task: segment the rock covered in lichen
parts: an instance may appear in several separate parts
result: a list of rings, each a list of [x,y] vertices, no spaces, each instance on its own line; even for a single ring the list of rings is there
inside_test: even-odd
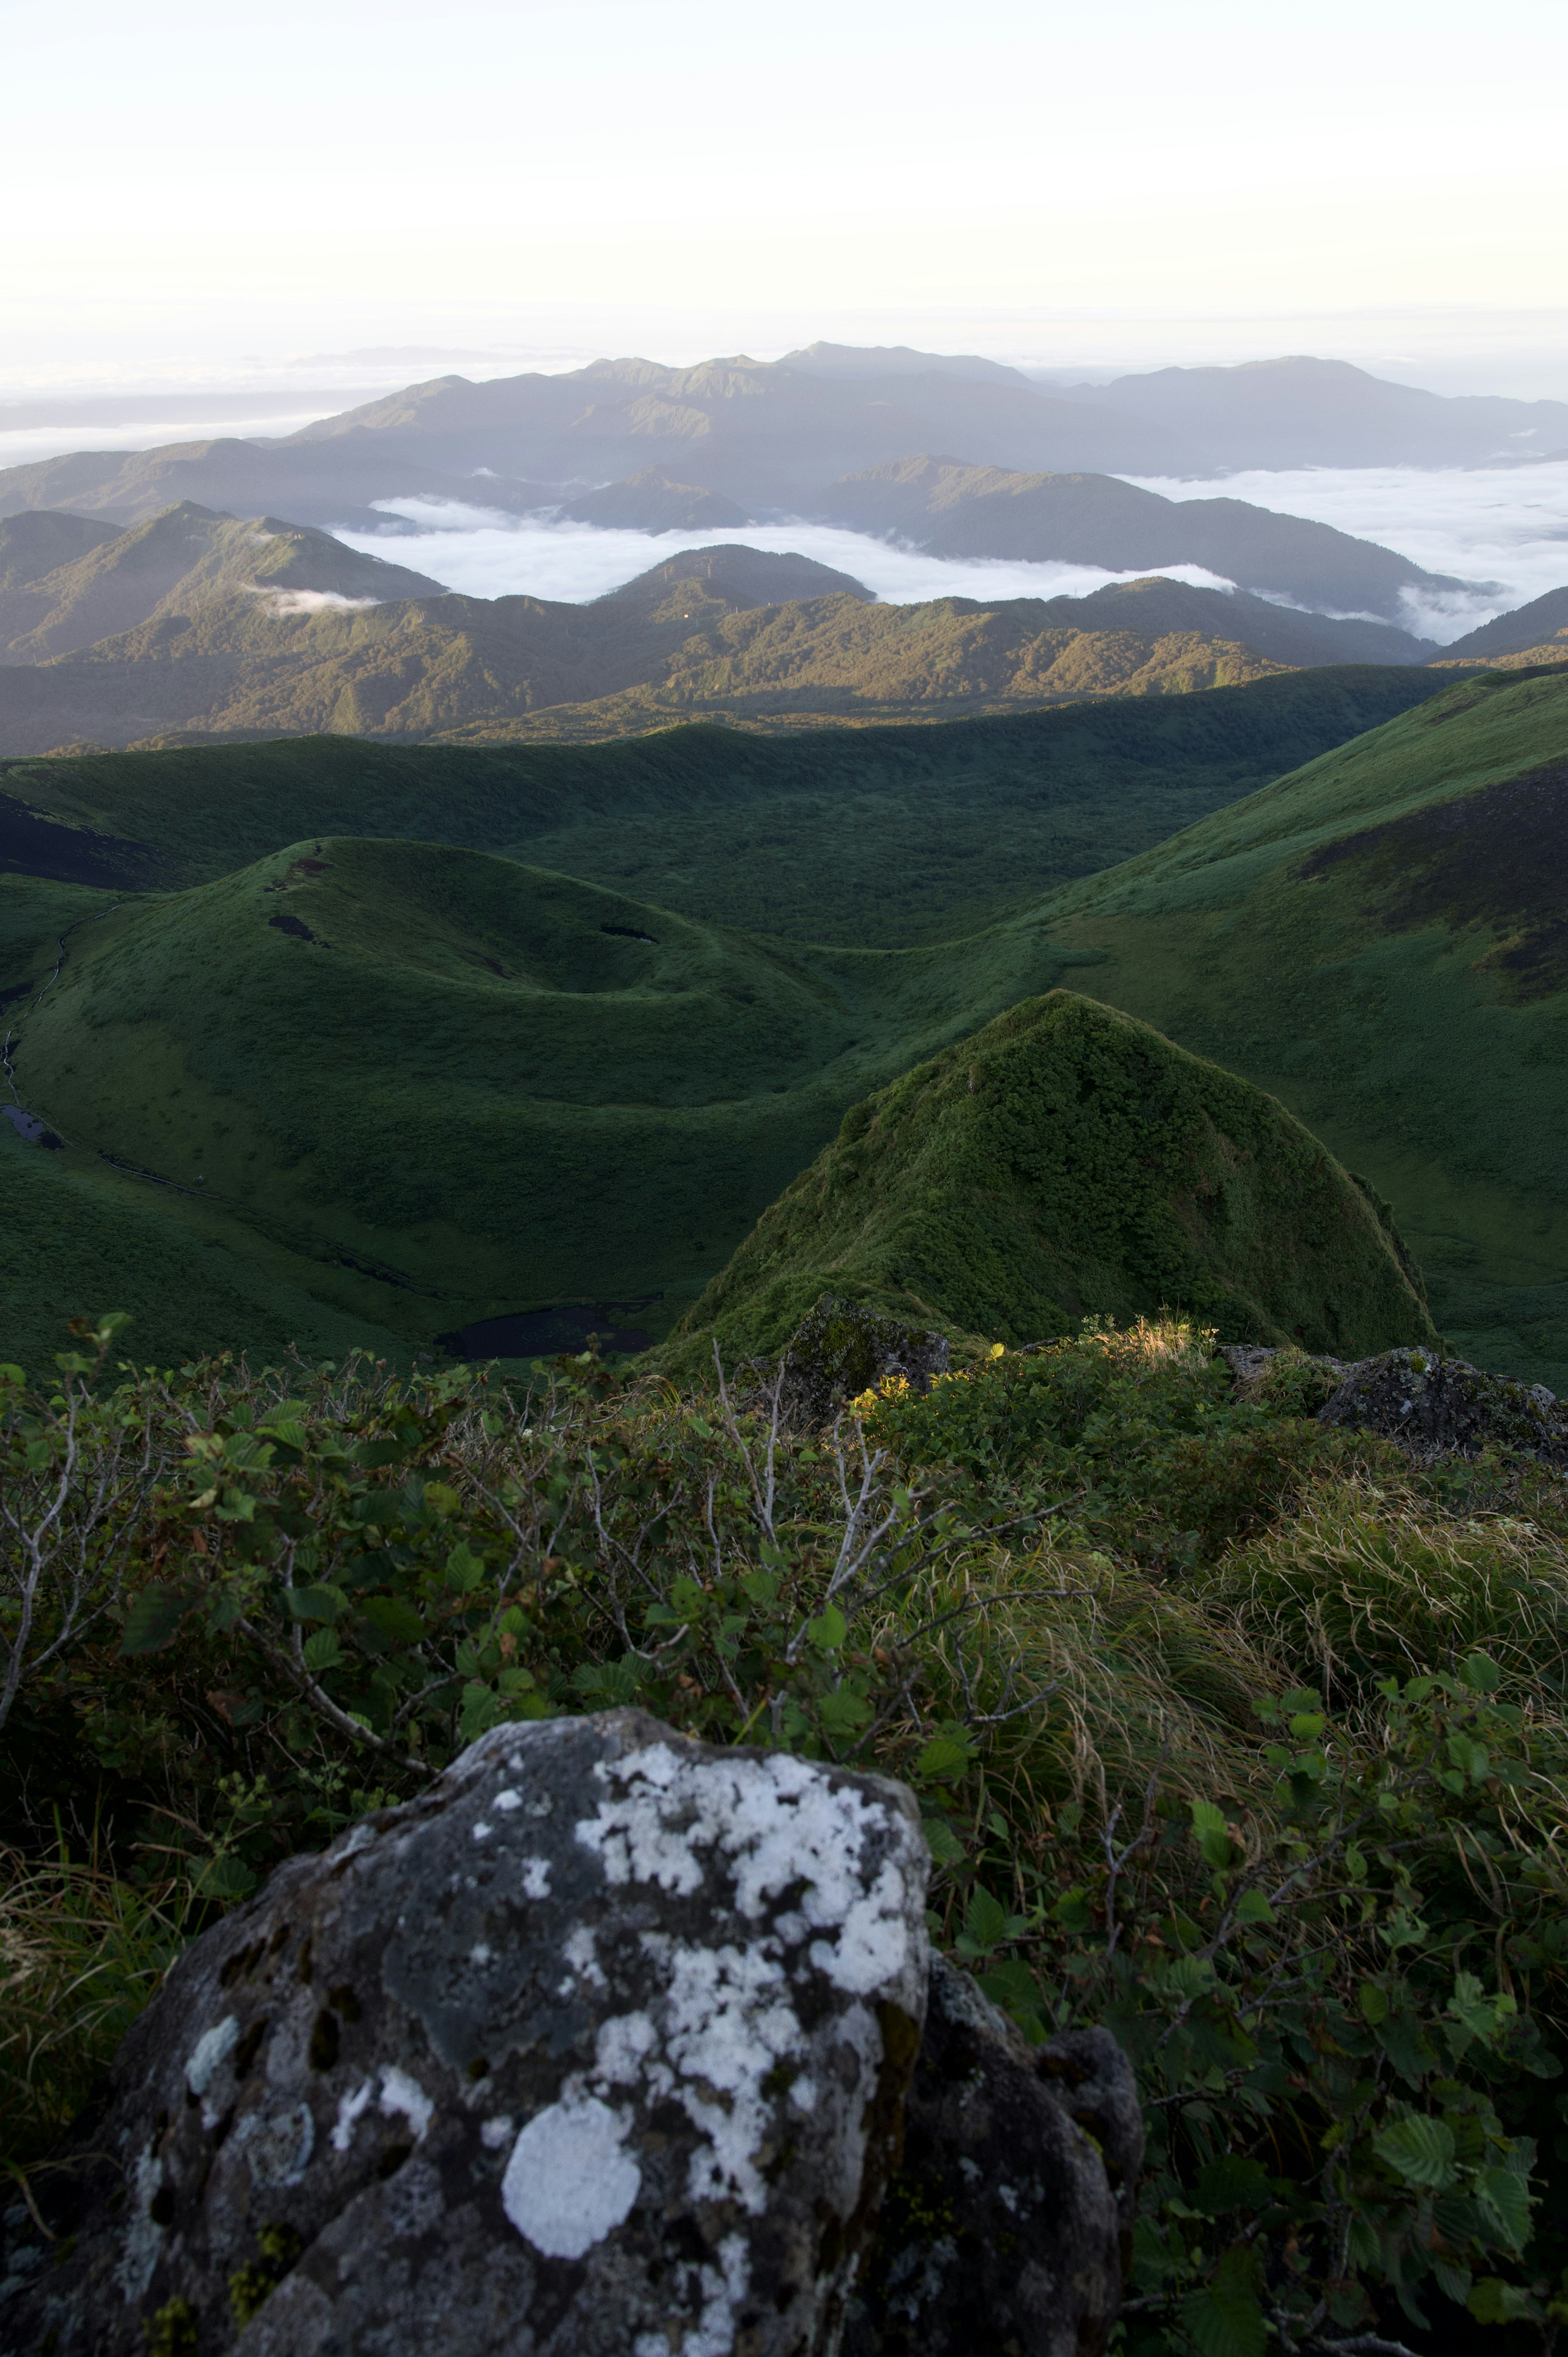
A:
[[[1391,1351],[1351,1366],[1319,1414],[1326,1424],[1373,1430],[1393,1439],[1422,1459],[1450,1453],[1474,1458],[1488,1445],[1524,1450],[1557,1467],[1568,1466],[1568,1418],[1548,1388],[1486,1373],[1463,1361],[1418,1346]]]
[[[1106,2346],[1120,2302],[1122,2252],[1143,2162],[1142,2117],[1132,2068],[1112,2037],[1101,2029],[1073,2034],[1033,2052],[967,1975],[933,1958],[924,2043],[907,2104],[902,2161],[889,2189],[871,2259],[853,2300],[843,2357],[974,2357],[979,2351],[1017,2357],[1094,2357]]]
[[[635,1710],[494,1729],[414,1803],[365,1820],[319,1857],[294,1861],[188,1953],[120,2050],[108,2112],[77,2134],[76,2168],[41,2179],[71,2255],[29,2277],[0,2325],[6,2357],[144,2357],[147,2346],[285,2357],[373,2349],[379,2357],[791,2357],[829,2348],[890,2167],[926,2000],[925,1849],[910,1796],[876,1776],[682,1738]]]

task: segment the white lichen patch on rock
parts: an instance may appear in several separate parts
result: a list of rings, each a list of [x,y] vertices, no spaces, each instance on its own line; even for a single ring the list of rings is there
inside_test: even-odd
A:
[[[502,2180],[501,2198],[507,2215],[521,2234],[546,2256],[577,2260],[625,2221],[637,2199],[642,2179],[638,2163],[624,2148],[633,2120],[628,2110],[613,2111],[598,2098],[586,2094],[577,2081],[568,2081],[559,2100],[536,2115],[519,2134]]]
[[[891,1988],[925,1962],[912,1955],[908,1907],[910,1870],[925,1880],[917,1839],[910,1834],[903,1860],[884,1859],[871,1889],[865,1889],[862,1861],[866,1835],[888,1831],[889,1813],[853,1783],[832,1781],[811,1764],[786,1753],[698,1760],[660,1743],[599,1765],[595,1775],[622,1791],[574,1829],[576,1841],[598,1855],[612,1887],[646,1881],[677,1896],[695,1893],[716,1867],[731,1880],[736,1910],[755,1921],[769,1901],[800,1888],[798,1903],[773,1923],[773,1935],[789,1946],[813,1935],[810,1960],[838,1986],[857,1996]]]

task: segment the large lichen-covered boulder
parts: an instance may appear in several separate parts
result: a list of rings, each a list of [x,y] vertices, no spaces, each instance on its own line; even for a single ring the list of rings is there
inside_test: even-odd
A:
[[[1321,1421],[1337,1426],[1371,1430],[1396,1441],[1422,1460],[1450,1453],[1474,1458],[1488,1445],[1525,1451],[1556,1467],[1568,1467],[1568,1415],[1547,1387],[1489,1374],[1429,1348],[1393,1350],[1335,1372],[1340,1379],[1318,1413]]]
[[[1417,1275],[1383,1208],[1275,1098],[1117,1011],[1065,990],[1026,1002],[851,1110],[834,1140],[771,1206],[676,1329],[663,1357],[698,1370],[716,1340],[725,1360],[777,1351],[823,1291],[911,1325],[1022,1344],[1070,1333],[1087,1313],[1127,1318],[1168,1308],[1192,1313],[1230,1342],[1292,1344],[1351,1359],[1402,1343],[1436,1341]]]
[[[968,1975],[935,1957],[921,2060],[908,2098],[903,2153],[885,2205],[875,2248],[853,2300],[843,2357],[976,2357],[981,2351],[1015,2357],[1095,2357],[1106,2347],[1120,2301],[1122,2263],[1143,2161],[1143,2121],[1131,2064],[1107,2030],[1079,2031],[1033,2052]]]
[[[802,2357],[831,2348],[892,2161],[926,2003],[925,1849],[911,1796],[877,1776],[682,1738],[639,1712],[496,1728],[413,1803],[366,1819],[318,1857],[294,1861],[189,1951],[120,2050],[106,2115],[81,2126],[65,2169],[39,2179],[70,2255],[37,2271],[3,2317],[6,2357],[313,2356],[373,2351],[377,2357]]]

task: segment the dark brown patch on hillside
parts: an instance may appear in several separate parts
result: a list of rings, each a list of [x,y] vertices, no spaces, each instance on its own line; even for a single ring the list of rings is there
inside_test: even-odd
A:
[[[1309,856],[1296,873],[1308,881],[1348,862],[1362,866],[1365,883],[1380,894],[1379,918],[1390,930],[1404,930],[1438,920],[1455,927],[1485,923],[1500,937],[1480,963],[1503,978],[1507,996],[1519,1002],[1542,998],[1568,987],[1568,765],[1565,760],[1343,838]]]

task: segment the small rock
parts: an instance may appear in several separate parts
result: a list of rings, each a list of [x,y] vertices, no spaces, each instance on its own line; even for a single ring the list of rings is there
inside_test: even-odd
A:
[[[72,2255],[16,2292],[5,2316],[5,2357],[145,2357],[146,2347],[290,2357],[371,2350],[387,2357],[806,2357],[831,2349],[891,2163],[926,2002],[925,1849],[912,1797],[886,1780],[775,1754],[701,1745],[628,1710],[493,1729],[416,1801],[362,1821],[318,1857],[294,1860],[188,1952],[120,2049],[107,2111],[75,2132],[78,2169],[42,2176]]]
[[[1489,1444],[1520,1449],[1557,1467],[1568,1467],[1568,1420],[1549,1389],[1485,1373],[1466,1363],[1414,1345],[1351,1365],[1318,1415],[1326,1425],[1375,1431],[1397,1442],[1423,1462],[1448,1453],[1474,1458]]]
[[[891,1375],[903,1375],[916,1393],[925,1393],[933,1376],[948,1371],[949,1341],[940,1334],[914,1328],[855,1304],[824,1294],[803,1320],[786,1348],[779,1397],[784,1416],[797,1425],[818,1426],[832,1422],[849,1401]]]
[[[1121,2298],[1122,2235],[1130,2232],[1143,2157],[1142,2116],[1131,2065],[1108,2031],[1079,2031],[1034,2052],[967,1975],[933,1958],[924,2043],[907,2104],[903,2158],[888,2191],[870,2265],[851,2309],[843,2357],[976,2357],[981,2351],[1019,2357],[1095,2357],[1106,2347]]]

